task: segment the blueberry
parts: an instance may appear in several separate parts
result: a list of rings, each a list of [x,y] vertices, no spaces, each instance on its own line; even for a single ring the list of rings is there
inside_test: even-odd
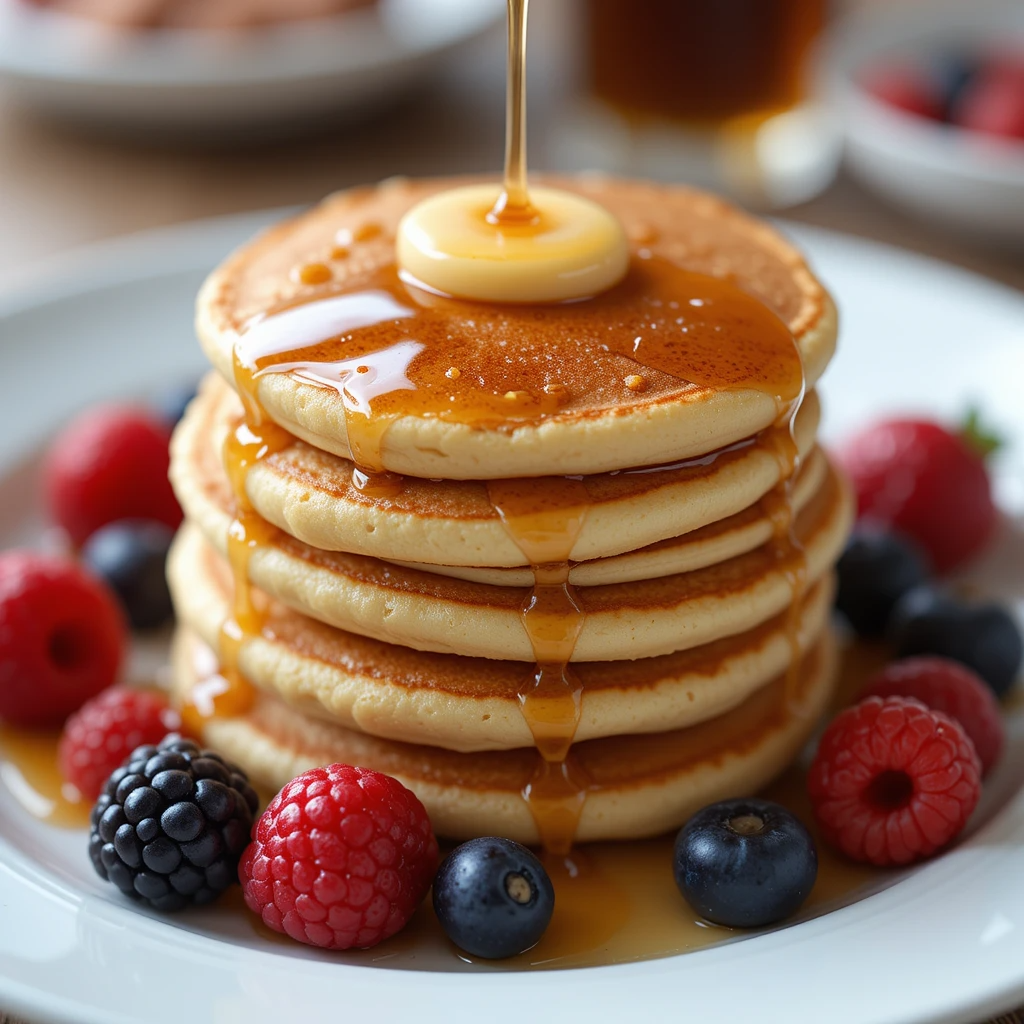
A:
[[[942,656],[961,662],[978,673],[998,696],[1003,696],[1013,686],[1024,660],[1024,643],[1019,626],[1005,609],[993,603],[970,604],[929,587],[918,587],[906,594],[895,607],[890,624],[890,636],[898,657],[926,654]]]
[[[189,403],[195,396],[197,386],[195,382],[169,387],[155,396],[153,403],[154,409],[158,416],[170,427],[174,427],[182,418]]]
[[[962,53],[943,53],[930,63],[929,70],[930,75],[937,85],[942,101],[945,120],[950,120],[954,115],[963,97],[976,79],[980,63],[976,56]]]
[[[156,628],[170,620],[173,611],[165,573],[166,556],[172,537],[171,530],[159,523],[141,520],[122,520],[103,527],[89,538],[82,551],[82,559],[88,569],[108,584],[120,598],[132,627],[139,630]]]
[[[859,636],[876,637],[883,634],[893,609],[904,593],[928,580],[928,568],[924,555],[911,541],[879,529],[861,527],[854,532],[838,564],[838,586],[836,606]]]
[[[772,924],[796,912],[811,891],[817,874],[817,854],[813,840],[801,821],[780,805],[760,799],[739,799],[712,804],[694,815],[680,831],[675,844],[674,869],[676,883],[687,902],[707,920],[730,927],[754,928]]]
[[[434,880],[433,906],[441,926],[452,941],[471,955],[490,959],[510,957],[528,950],[540,940],[552,916],[555,897],[550,878],[539,860],[521,844],[498,838],[478,838],[459,846],[443,862]]]

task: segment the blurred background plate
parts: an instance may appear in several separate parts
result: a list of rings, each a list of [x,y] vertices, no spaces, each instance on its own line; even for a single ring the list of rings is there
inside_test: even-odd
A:
[[[363,117],[373,112],[504,18],[503,0],[381,0],[378,5],[327,18],[249,29],[219,32],[169,29],[132,31],[98,24],[13,0],[0,0],[0,80],[22,101],[71,121],[150,135],[172,133],[213,139],[299,131],[325,120]]]
[[[856,176],[882,196],[913,213],[980,238],[1024,245],[1024,142],[994,138],[909,114],[880,101],[864,88],[860,76],[871,66],[937,60],[955,52],[1024,49],[1024,3],[1001,0],[948,1],[943,3],[870,5],[848,19],[832,33],[822,63],[827,91],[844,124],[847,164]]]

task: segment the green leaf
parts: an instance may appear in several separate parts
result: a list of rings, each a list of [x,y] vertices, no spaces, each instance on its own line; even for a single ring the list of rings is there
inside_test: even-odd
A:
[[[979,409],[971,406],[960,430],[960,436],[983,460],[1002,447],[1006,443],[1004,439],[983,425]]]

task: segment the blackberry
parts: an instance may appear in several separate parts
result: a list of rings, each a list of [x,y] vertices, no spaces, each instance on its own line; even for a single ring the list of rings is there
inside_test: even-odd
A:
[[[89,852],[95,871],[126,895],[141,900],[160,911],[177,911],[189,904],[207,904],[238,880],[237,863],[248,842],[259,801],[244,772],[211,750],[202,749],[195,743],[172,733],[157,746],[139,746],[108,779],[92,811]]]

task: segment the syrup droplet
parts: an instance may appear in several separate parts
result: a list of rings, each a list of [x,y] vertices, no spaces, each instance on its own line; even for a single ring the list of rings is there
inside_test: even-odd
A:
[[[296,276],[297,280],[301,283],[307,285],[318,285],[323,284],[329,281],[333,278],[333,272],[330,267],[322,263],[309,263],[297,269]]]

